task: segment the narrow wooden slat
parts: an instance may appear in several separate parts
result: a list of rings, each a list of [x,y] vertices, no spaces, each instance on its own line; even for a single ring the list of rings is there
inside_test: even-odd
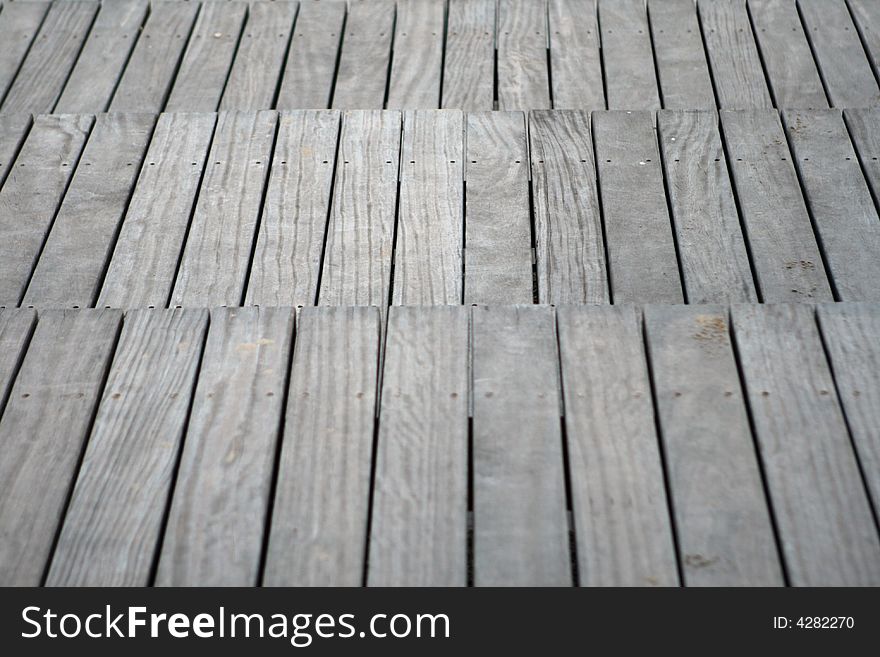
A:
[[[340,122],[340,112],[326,110],[304,111],[281,112],[278,121],[278,133],[247,290],[247,304],[301,306],[314,304],[317,296],[322,254],[330,204]]]
[[[769,108],[773,106],[766,83],[759,54],[752,31],[745,0],[698,0],[697,4],[706,48],[711,69],[719,108],[736,109]]]
[[[165,307],[171,293],[183,244],[195,202],[215,124],[216,114],[167,113],[160,116],[111,259],[97,305],[124,308],[137,308],[146,306]]]
[[[0,193],[0,305],[16,306],[20,301],[77,162],[93,121],[90,115],[42,115],[37,117]]]
[[[570,586],[572,581],[566,502],[557,345],[553,309],[545,306],[495,307],[473,307],[473,466],[474,532],[474,581],[477,586]]]
[[[843,120],[840,110],[786,110],[783,119],[805,194],[837,298],[844,301],[880,301],[880,289],[876,283],[880,278],[880,220]]]
[[[54,110],[59,113],[104,112],[109,105],[147,14],[148,0],[125,0],[103,3],[68,81]]]
[[[242,308],[212,310],[209,330],[160,557],[156,583],[161,586],[254,586],[257,582],[283,406],[283,399],[293,335],[294,311],[288,308]]]
[[[494,110],[494,89],[496,0],[449,0],[441,107],[474,111]]]
[[[278,109],[293,109],[326,108],[330,106],[346,8],[345,0],[301,0],[284,72],[276,105]]]
[[[783,585],[784,579],[729,332],[727,308],[715,306],[649,306],[643,311],[659,422],[663,442],[684,580],[687,586],[758,586]]]
[[[749,302],[758,300],[756,293],[719,131],[716,113],[707,111],[664,111],[658,113],[658,136],[663,159],[671,211],[673,215],[684,285],[689,303]]]
[[[609,303],[609,289],[591,133],[589,112],[580,109],[530,112],[530,144],[536,250],[538,301],[545,304]]]
[[[25,113],[17,114],[0,114],[0,190],[9,173],[11,172],[15,158],[29,131],[32,121],[32,115]]]
[[[49,311],[41,315],[0,425],[4,456],[0,463],[0,580],[3,586],[39,586],[49,559],[57,528],[63,516],[69,491],[76,477],[77,466],[91,423],[114,347],[121,319],[119,311]]]
[[[334,93],[331,107],[341,109],[380,109],[384,106],[386,89],[392,45],[395,15],[395,3],[391,0],[373,0],[369,3],[362,0],[352,0],[349,4]]]
[[[296,1],[280,0],[271,2],[252,2],[233,64],[220,105],[221,110],[247,110],[254,111],[273,107],[293,28],[298,6]]]
[[[498,110],[522,110],[551,108],[549,74],[547,56],[548,39],[547,34],[547,13],[546,0],[499,0],[496,43],[497,53],[497,84]]]
[[[22,302],[36,307],[51,308],[89,307],[94,303],[113,247],[115,237],[122,221],[155,124],[155,116],[147,114],[110,113],[98,115],[95,124],[46,241]]]
[[[255,112],[220,112],[214,138],[171,299],[171,306],[202,307],[219,305],[238,306],[241,302],[268,173],[276,129],[276,113],[272,111]]]
[[[661,107],[656,78],[650,33],[644,0],[598,0],[599,24],[601,32],[608,109],[653,110]]]
[[[9,3],[3,7],[3,11],[0,15],[0,41],[3,45],[3,55],[0,59],[0,104],[9,89],[45,17],[50,5],[50,1],[40,2],[21,2]]]
[[[207,322],[207,311],[187,310],[143,310],[130,311],[126,316],[114,358],[47,577],[48,586],[146,586],[157,549],[199,365]]]
[[[394,50],[390,74],[387,107],[398,109],[437,109],[440,105],[440,89],[442,73],[446,0],[398,0],[393,45]]]
[[[463,306],[422,308],[392,308],[389,313],[373,499],[367,584],[374,586],[465,586],[467,570],[468,428],[469,344],[469,309]]]
[[[401,140],[402,118],[400,112],[362,111],[344,112],[336,170],[332,206],[329,218],[319,300],[322,305],[367,305],[386,306],[389,300],[397,186]]]
[[[549,50],[553,104],[554,108],[606,109],[600,50],[600,38],[597,17],[596,0],[549,0]]]
[[[6,309],[0,308],[0,418],[5,407],[14,381],[32,335],[36,321],[36,311],[29,309]]]
[[[880,581],[880,541],[826,358],[812,307],[802,304],[734,306],[732,312],[735,339],[776,520],[790,583],[797,586],[876,586]]]
[[[853,143],[857,151],[865,177],[874,197],[876,203],[880,208],[880,108],[866,108],[862,109],[844,109],[844,117]]]
[[[593,127],[608,254],[611,289],[614,302],[651,302],[682,303],[683,297],[677,259],[663,183],[662,170],[651,114],[646,112],[610,111],[593,113]]]
[[[434,305],[459,304],[462,299],[462,260],[464,196],[464,116],[457,110],[426,111],[418,110],[404,113],[394,287],[392,303],[399,305]]]
[[[263,583],[267,585],[326,586],[359,586],[363,583],[377,387],[379,346],[379,312],[374,308],[336,308],[304,308],[299,318],[278,477]]]
[[[733,180],[738,198],[759,292],[765,302],[831,300],[832,296],[821,256],[778,115],[775,110],[752,110],[748,111],[721,111],[720,116]]]
[[[847,4],[866,51],[876,77],[880,77],[880,5],[873,0],[847,0]]]
[[[166,106],[166,111],[214,111],[218,108],[236,52],[247,12],[247,3],[236,1],[232,2],[209,2],[205,3],[196,22]]]

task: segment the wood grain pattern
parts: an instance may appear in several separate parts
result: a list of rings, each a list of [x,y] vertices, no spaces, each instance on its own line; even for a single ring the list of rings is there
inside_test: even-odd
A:
[[[395,6],[393,0],[373,0],[369,3],[362,0],[351,0],[349,7],[331,107],[339,109],[382,109],[384,105],[394,30]]]
[[[0,308],[0,417],[7,403],[10,392],[33,332],[36,321],[36,312],[31,309],[6,309]]]
[[[0,43],[4,44],[3,57],[0,57],[0,104],[8,91],[44,19],[50,5],[49,0],[37,2],[18,2],[5,4],[0,15]]]
[[[30,129],[32,122],[32,116],[26,112],[16,114],[0,114],[0,190],[6,178],[12,169],[16,157]]]
[[[602,73],[602,61],[600,51],[600,37],[597,19],[596,0],[548,0],[549,51],[553,107],[567,109],[606,109]]]
[[[847,109],[843,112],[845,121],[853,144],[857,151],[865,178],[870,188],[876,204],[880,204],[880,108],[865,108],[863,109]]]
[[[394,37],[394,49],[389,78],[387,108],[392,109],[435,109],[439,107],[444,45],[444,30],[446,7],[446,0],[397,0],[397,8]]]
[[[441,107],[461,109],[467,111],[485,111],[494,109],[494,85],[496,0],[448,0],[448,11],[445,59],[444,63]]]
[[[650,32],[644,0],[598,0],[599,24],[601,31],[608,109],[653,110],[661,107],[655,71]]]
[[[880,76],[880,6],[872,0],[846,0],[853,20],[858,31],[873,69],[875,76]]]
[[[497,55],[497,94],[499,110],[523,110],[551,108],[547,51],[548,45],[546,0],[499,0],[498,7],[496,43]]]

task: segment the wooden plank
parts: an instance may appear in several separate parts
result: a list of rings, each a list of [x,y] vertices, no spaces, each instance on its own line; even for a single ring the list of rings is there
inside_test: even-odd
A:
[[[35,118],[33,126],[0,193],[0,305],[15,306],[19,304],[77,162],[93,121],[92,116],[78,115],[42,115]]]
[[[157,112],[163,109],[199,9],[199,3],[151,0],[149,16],[142,30],[110,105],[110,111]]]
[[[273,107],[290,40],[297,11],[298,3],[285,0],[274,2],[252,2],[225,90],[220,105],[221,110],[246,110],[255,111]]]
[[[474,111],[494,110],[495,31],[496,11],[496,0],[449,0],[448,7],[445,59],[444,64],[441,107]]]
[[[32,123],[32,116],[26,112],[17,114],[0,114],[0,190],[7,176],[11,172],[16,156],[28,133]]]
[[[801,304],[734,306],[732,312],[734,334],[770,496],[781,538],[781,546],[790,583],[796,586],[876,586],[880,581],[880,540],[827,362],[812,307]]]
[[[644,0],[598,0],[599,24],[602,35],[602,50],[604,65],[608,109],[653,110],[661,107],[656,78],[649,26]]]
[[[615,303],[650,302],[679,303],[683,301],[682,288],[663,182],[662,168],[653,126],[653,114],[647,112],[610,111],[593,113],[593,130],[606,235],[612,297]]]
[[[697,5],[719,108],[736,109],[768,108],[773,107],[765,79],[759,53],[753,36],[745,0],[698,0]]]
[[[549,52],[553,104],[554,108],[567,108],[606,109],[600,49],[600,37],[597,19],[596,0],[549,0],[548,9]]]
[[[368,111],[348,111],[344,113],[337,161],[332,204],[327,227],[326,247],[318,302],[324,305],[367,305],[386,306],[390,299],[391,270],[402,121],[400,112]]]
[[[880,108],[866,108],[862,109],[844,109],[844,117],[850,136],[858,154],[865,178],[871,190],[876,203],[880,206]]]
[[[197,386],[158,565],[156,584],[162,586],[253,586],[257,583],[275,462],[276,444],[279,435],[293,334],[294,310],[287,308],[213,309]]]
[[[97,115],[95,124],[46,241],[22,302],[37,307],[88,307],[94,304],[122,221],[155,124],[155,115],[113,113]]]
[[[673,216],[684,286],[690,303],[708,303],[757,301],[757,297],[722,144],[715,112],[699,111],[664,110],[657,114],[658,134],[671,210]]]
[[[716,104],[715,97],[694,0],[648,0],[648,11],[656,61],[656,65],[663,106],[668,109],[714,109]]]
[[[565,304],[606,303],[610,301],[604,242],[596,177],[589,112],[580,109],[530,112],[530,145],[537,272],[538,301],[545,304]]]
[[[440,105],[440,90],[443,59],[446,0],[398,0],[393,43],[393,54],[390,74],[387,107],[398,109],[437,109]]]
[[[802,25],[795,0],[749,0],[748,6],[773,98],[777,107],[814,108],[828,108],[828,101],[807,38]]]
[[[284,431],[263,583],[274,586],[361,586],[364,576],[377,389],[380,326],[377,308],[334,308],[304,308],[299,316]]]
[[[30,309],[6,309],[0,308],[0,417],[7,403],[12,386],[26,351],[33,332],[36,321],[36,312]]]
[[[147,586],[160,537],[201,356],[207,321],[207,310],[142,310],[127,313],[116,351],[47,577],[47,586]]]
[[[778,115],[775,110],[752,110],[748,111],[721,111],[720,115],[733,181],[738,198],[745,235],[748,242],[760,299],[766,302],[831,300],[832,296],[821,256]]]
[[[542,306],[494,307],[473,307],[473,429],[474,583],[478,586],[571,586],[572,580],[566,498],[557,347],[553,308]]]
[[[587,586],[677,586],[679,579],[651,398],[651,390],[638,309],[627,305],[584,307],[566,306],[557,311],[574,527],[576,533],[580,583]]]
[[[729,331],[727,309],[719,306],[647,306],[644,311],[649,356],[684,580],[687,586],[779,586],[785,583]]]
[[[0,103],[1,103],[17,74],[46,15],[50,2],[21,2],[9,3],[3,7],[3,11],[0,15],[0,43],[4,44],[3,57],[0,57]]]
[[[468,113],[466,132],[466,203],[464,297],[466,303],[533,303],[531,233],[528,179],[529,171],[528,149],[524,115],[520,112]]]
[[[434,305],[459,304],[462,300],[462,253],[464,225],[464,116],[459,110],[417,111],[404,113],[394,284],[392,303],[399,305]]]
[[[160,116],[111,259],[97,305],[122,308],[163,307],[168,303],[205,164],[205,160],[215,126],[216,114],[167,113]]]
[[[842,117],[840,110],[786,110],[783,119],[803,187],[837,300],[850,301],[880,301],[880,290],[877,285],[880,274],[880,220]]]
[[[548,44],[546,0],[499,0],[496,43],[497,53],[497,84],[498,110],[522,110],[551,108],[549,73],[547,53]]]
[[[272,111],[255,112],[220,112],[211,149],[171,299],[171,305],[189,307],[204,307],[221,305],[236,306],[241,304],[262,204],[276,130],[276,113]]]
[[[244,2],[205,2],[196,22],[166,106],[166,111],[214,111],[218,108],[232,66],[247,13],[248,5]]]
[[[323,250],[332,190],[340,125],[340,112],[321,110],[306,111],[281,112],[278,121],[278,134],[247,289],[246,304],[304,306],[316,303]]]
[[[4,457],[0,462],[0,580],[3,586],[40,586],[52,550],[57,528],[63,517],[69,491],[76,477],[78,462],[87,438],[118,333],[121,317],[119,311],[51,311],[42,313],[0,424],[0,438],[4,447]]]
[[[390,310],[385,354],[369,553],[368,584],[374,586],[466,586],[467,569],[468,439],[469,337],[469,308],[462,306],[437,306],[426,308],[394,308]]]
[[[276,105],[277,109],[329,108],[335,80],[336,68],[347,4],[341,0],[301,0]]]
[[[25,112],[37,113],[52,112],[80,52],[99,7],[99,2],[91,0],[69,0],[55,3],[49,9],[38,33],[34,40],[22,65],[3,102],[2,111],[6,113]]]
[[[395,12],[395,3],[391,0],[373,0],[369,3],[362,0],[351,0],[349,7],[339,61],[335,87],[331,107],[341,109],[380,109],[384,107],[387,80],[391,59]]]
[[[858,31],[876,77],[880,78],[880,6],[873,0],[847,0],[847,4],[851,13],[854,23]]]
[[[109,105],[147,15],[148,5],[147,0],[126,0],[122,2],[108,2],[102,4],[81,53],[78,58],[54,111],[58,113],[104,112]]]
[[[847,6],[845,0],[798,0],[801,17],[808,32],[813,49],[832,107],[868,107],[880,104],[880,90]]]

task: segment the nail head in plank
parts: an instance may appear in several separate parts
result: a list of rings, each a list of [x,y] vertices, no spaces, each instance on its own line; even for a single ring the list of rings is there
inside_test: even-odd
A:
[[[338,109],[381,109],[384,105],[387,79],[391,60],[395,13],[395,3],[390,0],[374,0],[370,2],[355,0],[349,6],[331,107]]]
[[[550,87],[547,53],[548,44],[547,27],[547,9],[546,0],[498,0],[498,20],[496,41],[497,53],[497,82],[498,110],[522,110],[551,108]]]
[[[656,78],[650,31],[644,0],[598,0],[599,24],[602,34],[602,44],[608,105],[608,109],[653,110],[661,107]]]
[[[387,107],[397,109],[437,109],[440,104],[440,91],[444,46],[444,28],[446,8],[446,0],[398,0],[393,45],[394,50],[390,74]]]
[[[871,189],[876,205],[880,208],[880,108],[867,108],[863,109],[844,109],[844,116],[853,144],[857,151],[867,183]]]
[[[494,109],[495,41],[496,0],[449,0],[448,10],[441,107],[461,109],[467,111],[485,111]]]
[[[8,397],[21,363],[24,356],[36,322],[36,312],[31,309],[7,309],[0,307],[0,418],[6,405]]]
[[[571,108],[602,109],[606,108],[602,72],[602,62],[600,52],[600,38],[597,17],[596,0],[550,0],[548,5],[549,19],[549,50],[553,108]]]
[[[4,98],[18,72],[45,17],[51,2],[38,2],[17,2],[5,4],[0,19],[0,43],[4,44],[3,57],[0,57],[0,102]]]

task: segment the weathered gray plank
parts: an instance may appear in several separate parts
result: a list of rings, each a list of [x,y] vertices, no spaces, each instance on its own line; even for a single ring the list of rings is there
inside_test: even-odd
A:
[[[590,124],[590,113],[583,110],[557,110],[530,112],[530,143],[538,297],[539,303],[550,304],[608,303],[610,298]]]
[[[15,158],[29,131],[32,121],[31,115],[27,113],[17,114],[0,114],[0,190],[9,172],[11,172]]]
[[[301,0],[284,72],[276,105],[278,109],[295,109],[326,108],[330,106],[346,8],[345,0]]]
[[[850,135],[859,157],[866,180],[879,207],[880,207],[880,108],[866,108],[862,109],[844,109],[844,117]]]
[[[734,109],[769,108],[773,106],[768,90],[746,7],[745,0],[698,0],[697,4],[706,48],[711,69],[719,108]]]
[[[558,356],[553,308],[541,306],[495,307],[473,307],[473,466],[474,526],[474,581],[477,586],[570,586],[572,579],[564,476],[563,439],[561,430]]]
[[[170,303],[186,307],[206,307],[220,305],[237,306],[241,304],[262,202],[276,130],[276,113],[272,111],[255,112],[220,112],[214,138]]]
[[[202,174],[216,119],[216,114],[167,113],[160,116],[112,256],[97,305],[124,308],[135,308],[147,306],[164,307],[168,302]]]
[[[598,0],[599,24],[601,31],[608,109],[654,110],[661,107],[656,78],[650,33],[644,0]]]
[[[643,311],[661,436],[663,444],[684,581],[687,586],[756,586],[783,585],[784,579],[729,332],[727,308],[717,306],[649,306]]]
[[[201,367],[158,566],[157,586],[252,586],[257,583],[279,433],[293,336],[294,310],[287,308],[241,308],[213,310]]]
[[[196,22],[167,103],[165,111],[214,111],[218,108],[236,52],[247,12],[247,2],[206,2]]]
[[[754,24],[755,34],[776,107],[815,108],[828,108],[828,101],[810,47],[799,16],[795,0],[748,0],[750,15]]]
[[[377,387],[380,326],[376,308],[334,308],[304,308],[299,317],[278,478],[263,583],[269,585],[325,586],[359,586],[363,583]]]
[[[109,105],[147,14],[148,4],[147,0],[125,0],[103,3],[68,81],[54,110],[59,113],[104,112]]]
[[[714,109],[716,103],[694,0],[648,0],[648,12],[656,59],[657,72],[663,107],[670,109]]]
[[[9,89],[46,15],[50,2],[16,2],[6,4],[0,17],[0,43],[4,44],[3,55],[0,59],[0,104]]]
[[[341,113],[334,111],[322,110],[281,112],[278,121],[278,134],[247,290],[246,304],[303,306],[315,304],[317,297],[322,255],[331,197]]]
[[[525,110],[551,107],[549,73],[547,57],[548,38],[547,33],[547,11],[546,0],[499,0],[496,43],[497,53],[497,86],[498,110]]]
[[[602,109],[606,108],[602,75],[602,62],[600,52],[600,38],[597,17],[596,0],[550,0],[548,6],[549,20],[548,24],[553,107],[561,108]]]
[[[449,0],[448,9],[446,42],[441,107],[475,111],[494,109],[495,24],[496,16],[496,0]]]
[[[805,194],[837,299],[845,301],[880,301],[880,287],[876,284],[880,277],[880,220],[844,123],[840,110],[786,110],[783,119]]]
[[[94,304],[114,244],[114,240],[122,221],[155,124],[155,115],[113,113],[98,115],[93,129],[48,236],[22,302],[37,307],[88,307]]]
[[[92,116],[78,115],[41,115],[36,118],[30,132],[0,193],[0,305],[15,306],[19,304],[78,159],[93,121]]]
[[[524,115],[519,112],[469,113],[466,130],[466,185],[465,270],[464,297],[466,303],[533,303],[531,235],[528,183],[529,166]]]
[[[880,541],[826,358],[812,307],[804,304],[764,305],[736,305],[732,309],[734,334],[776,521],[790,583],[797,586],[877,585],[880,581]]]
[[[810,38],[819,68],[821,72],[832,107],[867,107],[880,104],[880,90],[851,16],[845,0],[798,0],[801,16]]]
[[[651,302],[682,303],[683,296],[673,236],[663,183],[662,168],[653,126],[653,115],[647,112],[610,111],[593,113],[593,129],[607,245],[612,296],[614,302]]]
[[[671,211],[673,216],[684,286],[690,303],[747,302],[757,300],[755,288],[719,132],[717,116],[714,111],[664,111],[657,113],[658,135],[664,166]]]
[[[271,2],[252,2],[233,64],[220,105],[220,110],[249,110],[254,111],[273,107],[295,20],[298,3],[294,1],[280,0]]]
[[[349,7],[339,61],[334,93],[331,107],[341,109],[381,109],[384,105],[387,80],[392,47],[395,13],[395,3],[391,0],[373,0],[369,3],[362,0],[351,0]]]
[[[679,583],[676,559],[651,400],[651,390],[638,310],[629,305],[584,307],[566,306],[558,310],[559,339],[574,523],[581,585],[674,586]]]
[[[190,2],[177,2],[165,0],[152,0],[148,19],[144,25],[112,100],[110,111],[157,112],[162,110],[164,105],[199,9],[199,4]]]
[[[875,75],[880,77],[880,5],[874,0],[846,0],[856,27],[860,35]]]
[[[0,416],[7,403],[9,394],[23,358],[32,334],[36,320],[36,312],[30,309],[8,309],[0,308]]]
[[[467,555],[469,328],[469,309],[464,306],[438,306],[427,308],[391,308],[389,315],[383,374],[383,388],[377,449],[367,584],[374,586],[462,586],[466,585]]]
[[[401,305],[441,305],[462,303],[462,264],[464,189],[464,116],[457,110],[435,111],[409,111],[404,114],[394,283],[392,304]]]
[[[46,580],[48,586],[146,586],[159,540],[202,351],[208,311],[176,310],[136,310],[127,314],[105,388]]]
[[[344,112],[336,169],[332,206],[327,227],[326,246],[319,299],[322,305],[387,305],[390,298],[391,269],[402,121],[400,112],[355,111]]]
[[[390,74],[387,107],[398,109],[434,109],[439,108],[444,44],[444,30],[446,7],[446,0],[398,0],[393,45],[394,50]]]
[[[831,300],[832,296],[820,254],[777,112],[773,110],[752,110],[748,111],[721,111],[720,116],[733,180],[737,194],[759,293],[765,302]]]

